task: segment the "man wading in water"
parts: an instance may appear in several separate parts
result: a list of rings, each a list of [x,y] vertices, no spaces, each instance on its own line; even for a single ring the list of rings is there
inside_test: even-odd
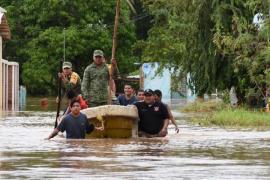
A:
[[[139,132],[139,136],[142,137],[165,137],[167,134],[167,128],[169,124],[169,116],[168,111],[165,105],[159,102],[155,102],[154,99],[154,92],[150,89],[146,89],[144,92],[145,97],[143,102],[137,102],[134,104],[137,108],[139,116],[139,128],[138,126]]]
[[[166,104],[161,101],[162,99],[162,93],[161,91],[157,89],[157,90],[154,91],[154,98],[156,102],[163,103],[167,108],[169,114],[169,118],[174,126],[175,126],[175,129],[176,133],[179,133],[179,129],[175,119],[172,113],[171,109],[168,104]]]
[[[50,137],[46,138],[48,140],[54,137],[58,134],[59,131],[63,132],[66,131],[66,138],[69,139],[84,139],[85,137],[85,133],[89,134],[90,133],[95,129],[99,131],[103,131],[105,129],[102,127],[94,127],[94,125],[93,124],[89,124],[89,122],[85,114],[80,113],[81,108],[80,103],[78,100],[73,100],[70,105],[71,109],[71,113],[64,117],[60,123],[49,136]]]

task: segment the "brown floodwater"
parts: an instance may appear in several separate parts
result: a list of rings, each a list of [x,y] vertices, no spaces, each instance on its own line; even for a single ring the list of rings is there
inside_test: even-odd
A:
[[[211,128],[195,126],[190,123],[190,115],[185,114],[174,111],[174,114],[181,129],[180,134],[175,134],[172,124],[169,127],[169,134],[166,138],[152,139],[141,138],[137,139],[98,139],[76,140],[67,140],[59,135],[50,141],[44,140],[53,129],[55,117],[55,111],[51,111],[54,107],[41,108],[37,102],[33,100],[32,105],[30,100],[28,105],[24,111],[16,112],[2,112],[0,120],[0,179],[107,179],[200,179],[270,179],[270,133],[266,131],[247,130],[226,130],[219,128]],[[49,104],[54,104],[51,99]]]

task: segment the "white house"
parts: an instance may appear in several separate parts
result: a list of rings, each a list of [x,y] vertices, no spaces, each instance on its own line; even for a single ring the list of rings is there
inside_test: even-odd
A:
[[[163,97],[162,96],[162,101],[166,103],[170,103],[175,100],[177,103],[177,100],[181,99],[185,99],[189,101],[193,101],[195,99],[195,95],[192,92],[188,87],[187,82],[187,81],[189,77],[188,75],[186,78],[174,80],[172,77],[173,76],[173,72],[166,68],[163,68],[160,73],[156,73],[159,68],[159,64],[157,63],[144,63],[141,68],[140,81],[140,87],[144,89],[150,89],[154,90],[158,89],[161,90]],[[178,83],[178,90],[176,91],[171,88],[173,83]]]

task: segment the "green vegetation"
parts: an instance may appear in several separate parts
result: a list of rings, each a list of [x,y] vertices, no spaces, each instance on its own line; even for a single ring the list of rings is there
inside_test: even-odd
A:
[[[192,118],[192,122],[204,126],[219,126],[223,127],[244,128],[249,128],[270,129],[270,114],[268,113],[256,110],[249,110],[243,107],[239,108],[233,109],[227,104],[225,104],[220,101],[219,102],[215,101],[210,101],[206,102],[195,102],[188,105],[181,110],[187,112],[204,112],[199,116]]]
[[[254,112],[243,109],[239,109],[231,110],[233,109],[228,109],[226,110],[217,111],[206,115],[201,118],[194,118],[193,121],[194,123],[199,124],[205,126],[210,126],[212,125],[225,127],[242,128],[247,128],[245,127],[254,128],[259,128],[261,129],[270,128],[270,117],[269,113],[261,112]]]
[[[249,103],[250,99],[262,99],[266,94],[270,79],[270,19],[269,15],[270,0],[191,0],[140,0],[136,1],[126,0],[121,2],[120,24],[118,37],[117,58],[121,74],[127,74],[139,68],[133,62],[160,62],[161,67],[168,67],[176,72],[177,79],[190,75],[189,85],[200,98],[206,93],[211,94],[217,88],[219,92],[227,91],[234,85],[240,103]],[[12,40],[5,43],[3,57],[11,61],[19,61],[21,69],[21,84],[26,85],[28,92],[33,95],[40,94],[55,94],[56,78],[56,73],[59,59],[63,57],[63,29],[66,28],[66,59],[73,63],[75,71],[82,75],[85,67],[91,62],[93,49],[104,49],[107,59],[110,59],[115,9],[115,1],[101,0],[97,1],[83,0],[71,1],[45,0],[27,0],[23,1],[13,0],[1,0],[1,6],[7,10],[7,17],[12,31]],[[262,12],[264,23],[260,29],[252,23],[254,15]],[[177,91],[177,86],[173,85],[174,90]]]
[[[7,10],[7,16],[12,35],[12,39],[4,44],[4,58],[13,61],[19,61],[21,69],[20,82],[27,87],[27,92],[32,95],[54,94],[56,90],[56,83],[59,60],[63,58],[64,34],[64,27],[66,36],[66,60],[72,62],[75,70],[82,77],[84,69],[92,60],[92,54],[95,49],[102,49],[105,53],[106,59],[110,60],[112,43],[112,39],[115,11],[115,1],[101,0],[97,1],[83,0],[70,1],[66,0],[61,1],[57,0],[26,0],[22,1],[14,0],[1,0],[1,6]],[[127,74],[137,68],[132,65],[135,59],[132,49],[132,45],[136,42],[135,26],[132,20],[133,16],[128,5],[125,1],[121,1],[121,16],[119,26],[117,51],[116,56],[121,74]]]
[[[154,25],[149,31],[147,40],[141,41],[137,43],[137,47],[143,49],[143,59],[150,61],[160,61],[163,66],[172,67],[176,70],[181,70],[180,76],[189,73],[191,78],[190,84],[194,86],[194,90],[199,97],[206,93],[211,94],[216,88],[220,91],[236,87],[237,96],[241,102],[247,102],[249,95],[255,93],[263,96],[265,90],[269,84],[270,70],[269,62],[270,50],[269,37],[270,33],[269,22],[269,8],[270,2],[267,0],[249,0],[245,1],[239,0],[215,0],[211,1],[207,0],[165,0],[143,0],[145,6],[154,17]],[[252,22],[254,15],[259,12],[263,14],[264,22],[264,26],[259,30]]]
[[[181,111],[186,112],[209,112],[216,111],[229,108],[229,106],[221,101],[212,100],[210,101],[203,101],[201,102],[197,101],[193,103],[191,103],[187,105],[183,108],[182,107]]]

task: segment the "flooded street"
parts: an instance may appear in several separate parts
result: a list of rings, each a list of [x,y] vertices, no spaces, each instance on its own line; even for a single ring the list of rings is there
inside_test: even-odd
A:
[[[230,130],[226,130],[218,128],[205,128],[192,125],[187,114],[183,114],[175,111],[174,113],[181,129],[179,134],[175,134],[172,124],[170,125],[169,134],[166,138],[156,139],[99,139],[77,140],[67,140],[59,135],[50,141],[44,140],[53,129],[55,117],[55,112],[41,111],[23,111],[23,112],[3,114],[0,120],[0,179],[65,179],[69,178],[80,179],[182,179],[270,179],[270,133],[266,131]]]

